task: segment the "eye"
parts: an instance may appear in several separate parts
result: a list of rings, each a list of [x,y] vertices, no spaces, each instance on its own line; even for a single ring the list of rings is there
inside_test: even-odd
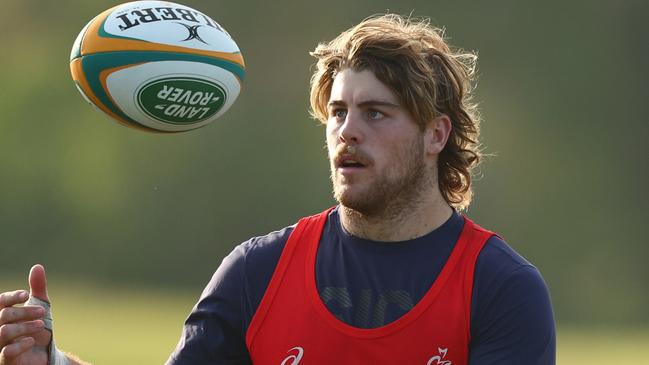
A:
[[[367,116],[369,120],[377,120],[382,118],[386,116],[381,112],[376,110],[370,110],[367,112]]]
[[[330,116],[333,118],[340,120],[344,120],[345,119],[347,115],[347,111],[344,109],[335,109],[330,112]]]

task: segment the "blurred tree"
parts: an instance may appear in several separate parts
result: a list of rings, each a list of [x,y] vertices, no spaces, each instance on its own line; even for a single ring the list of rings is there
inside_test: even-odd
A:
[[[0,102],[0,217],[2,274],[22,275],[33,262],[43,262],[53,274],[76,276],[95,281],[168,286],[183,285],[200,289],[226,253],[242,240],[291,224],[299,217],[332,205],[322,127],[308,115],[309,50],[369,15],[386,11],[431,17],[434,23],[446,28],[453,44],[479,52],[480,78],[478,92],[484,116],[483,132],[486,152],[496,155],[486,160],[476,185],[477,197],[468,214],[498,232],[541,269],[551,289],[558,318],[563,322],[616,323],[649,323],[649,293],[644,286],[649,270],[644,262],[649,250],[642,228],[647,219],[647,142],[649,129],[644,109],[649,51],[645,45],[647,2],[592,1],[527,3],[508,1],[495,3],[406,1],[396,4],[387,1],[269,2],[185,2],[211,15],[235,37],[247,62],[247,74],[242,95],[232,109],[215,124],[186,134],[166,136],[149,134],[121,127],[86,105],[69,78],[68,56],[72,42],[83,25],[97,13],[115,4],[111,1],[76,1],[42,2],[33,0],[4,3],[0,26],[5,52],[0,60]]]

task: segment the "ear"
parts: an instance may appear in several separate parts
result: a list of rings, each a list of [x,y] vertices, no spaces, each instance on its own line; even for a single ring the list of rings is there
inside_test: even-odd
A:
[[[425,143],[425,152],[429,155],[438,155],[444,148],[448,140],[452,128],[452,124],[449,117],[445,114],[441,114],[430,122],[426,127],[424,139]]]

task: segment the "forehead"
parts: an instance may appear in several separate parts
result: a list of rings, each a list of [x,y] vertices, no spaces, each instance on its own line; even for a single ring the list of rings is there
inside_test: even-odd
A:
[[[369,101],[381,101],[398,105],[398,98],[391,89],[377,78],[371,70],[355,71],[349,68],[346,68],[338,73],[334,79],[332,86],[329,102],[342,102],[346,104],[357,104]]]

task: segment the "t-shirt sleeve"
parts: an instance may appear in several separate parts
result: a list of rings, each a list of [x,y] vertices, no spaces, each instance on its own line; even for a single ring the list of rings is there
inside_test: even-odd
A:
[[[498,237],[493,237],[486,245],[478,260],[474,285],[471,332],[472,336],[469,354],[469,365],[507,365],[511,364],[552,365],[556,363],[556,339],[554,318],[548,289],[539,271],[516,253]]]
[[[243,246],[238,246],[225,258],[210,280],[185,322],[180,341],[167,362],[168,365],[211,364],[251,364],[245,344],[245,335],[242,331],[243,314],[241,308],[243,293],[242,281],[243,277],[245,252]]]
[[[199,299],[186,320],[178,345],[167,361],[167,365],[220,364],[233,365],[252,364],[244,341],[247,328],[266,290],[287,239],[292,230],[293,226],[264,236],[253,238],[236,247],[222,262],[203,291]]]

